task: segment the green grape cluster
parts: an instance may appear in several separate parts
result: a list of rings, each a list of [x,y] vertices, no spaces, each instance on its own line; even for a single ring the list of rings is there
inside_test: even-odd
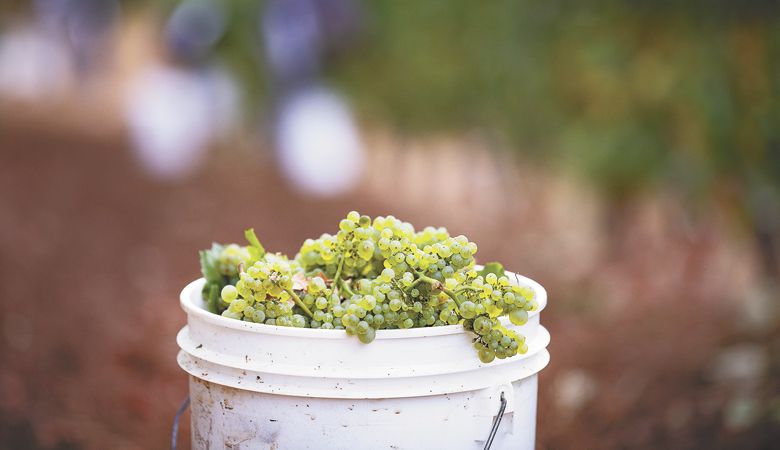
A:
[[[222,248],[218,255],[218,268],[220,273],[225,276],[232,278],[238,276],[238,269],[242,264],[246,264],[250,260],[251,256],[248,248],[240,246],[236,244],[229,244]]]
[[[324,234],[317,239],[307,239],[293,260],[279,254],[266,253],[251,230],[246,231],[250,246],[241,247],[234,244],[212,247],[211,251],[201,252],[201,261],[208,286],[204,290],[204,297],[214,296],[215,288],[220,288],[218,299],[209,301],[211,311],[230,318],[269,325],[344,330],[364,343],[373,342],[377,330],[410,328],[461,324],[475,335],[474,346],[482,362],[487,363],[527,352],[525,338],[502,324],[500,318],[505,315],[513,325],[522,325],[528,320],[528,312],[537,308],[533,290],[507,277],[499,263],[490,263],[480,272],[474,267],[477,245],[463,236],[450,236],[446,229],[429,227],[417,232],[412,225],[390,216],[371,218],[352,211],[341,221],[336,235]]]

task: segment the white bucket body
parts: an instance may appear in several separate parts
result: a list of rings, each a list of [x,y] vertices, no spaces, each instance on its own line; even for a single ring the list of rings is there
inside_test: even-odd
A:
[[[492,449],[534,449],[538,373],[548,362],[549,333],[539,323],[540,312],[546,304],[546,293],[539,284],[519,276],[520,282],[534,289],[539,309],[529,314],[528,323],[520,327],[509,326],[527,337],[528,353],[482,365],[472,346],[472,337],[460,325],[377,332],[375,341],[367,345],[339,330],[304,329],[269,326],[225,318],[206,311],[200,293],[204,280],[195,281],[182,290],[181,303],[188,316],[188,324],[178,334],[180,366],[191,375],[192,449],[327,449],[331,448],[450,449],[481,449],[488,437],[494,417],[498,414],[502,391],[508,403]]]
[[[448,449],[482,449],[500,405],[500,391],[492,389],[431,396],[382,399],[329,399],[266,394],[232,388],[190,377],[193,449]],[[492,449],[534,450],[537,379],[537,374],[512,383],[514,410],[503,415]]]

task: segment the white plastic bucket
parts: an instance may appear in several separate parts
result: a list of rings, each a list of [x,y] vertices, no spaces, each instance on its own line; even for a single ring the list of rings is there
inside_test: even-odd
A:
[[[230,319],[208,312],[201,296],[202,278],[191,283],[181,292],[181,305],[188,316],[188,324],[178,333],[179,364],[190,376],[192,449],[437,449],[482,449],[500,405],[502,392],[508,404],[491,448],[496,449],[534,449],[535,441],[537,373],[549,363],[549,332],[539,324],[540,312],[548,301],[543,286],[523,276],[518,279],[533,289],[540,309],[530,313],[528,322],[520,328],[506,324],[527,337],[528,353],[482,365],[472,346],[472,336],[459,325],[401,330],[381,330],[371,344],[363,344],[343,331],[278,327]]]

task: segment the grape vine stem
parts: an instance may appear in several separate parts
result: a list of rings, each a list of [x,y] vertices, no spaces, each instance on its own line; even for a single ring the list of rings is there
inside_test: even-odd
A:
[[[298,306],[311,318],[313,318],[313,314],[311,312],[301,300],[297,294],[291,289],[290,288],[286,288],[285,290],[293,299]]]
[[[343,254],[340,258],[338,267],[334,278],[333,283],[334,286],[338,286],[339,284],[341,273],[343,268],[344,260],[344,256]]]
[[[477,288],[475,288],[471,286],[462,286],[458,288],[455,291],[456,294],[466,291],[480,292],[481,290]]]
[[[351,296],[354,296],[355,294],[347,284],[345,280],[339,280],[339,287],[345,291],[345,292]]]
[[[446,288],[442,282],[433,278],[429,277],[418,271],[417,270],[418,280],[431,284],[432,288],[440,290],[448,296],[460,307],[462,302],[458,299],[456,293]]]
[[[401,293],[404,299],[404,310],[406,310],[406,306],[410,301],[409,297],[407,293],[400,285],[396,279],[391,280],[393,284]],[[411,289],[411,285],[410,287],[407,289]]]

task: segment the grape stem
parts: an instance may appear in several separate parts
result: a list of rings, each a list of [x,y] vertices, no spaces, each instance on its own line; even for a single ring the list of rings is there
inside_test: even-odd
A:
[[[456,302],[459,308],[462,302],[458,299],[456,293],[446,288],[443,283],[433,278],[429,277],[418,271],[416,271],[418,277],[418,281],[422,281],[430,284],[433,289],[437,289],[442,291],[448,296]]]
[[[339,287],[341,287],[345,292],[351,296],[354,296],[355,294],[350,288],[347,284],[345,280],[339,280]]]
[[[339,284],[341,273],[343,268],[344,260],[345,259],[343,253],[340,258],[338,267],[334,278],[333,283],[334,286],[338,286]]]
[[[291,289],[289,288],[285,288],[285,290],[293,299],[298,306],[311,318],[313,318],[313,314],[311,312],[301,300],[297,294]]]
[[[410,286],[407,288],[411,289],[417,286],[419,283],[425,281],[421,278],[417,278],[419,279],[414,280]],[[418,274],[419,276],[419,271]]]
[[[403,310],[407,310],[407,304],[410,302],[409,297],[407,293],[400,285],[397,281],[396,279],[392,279],[391,281],[396,288],[400,291],[404,299]],[[408,288],[411,289],[411,286]]]
[[[469,290],[475,292],[480,292],[481,290],[472,286],[462,286],[454,290],[456,294]]]

